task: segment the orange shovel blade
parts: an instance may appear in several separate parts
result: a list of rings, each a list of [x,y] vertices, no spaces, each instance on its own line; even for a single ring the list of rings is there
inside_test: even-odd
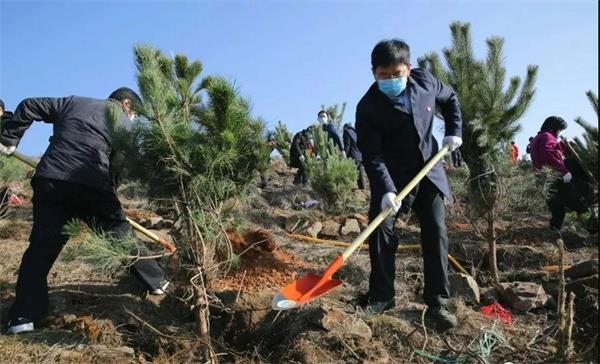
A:
[[[343,256],[340,254],[322,275],[312,274],[308,274],[302,277],[281,289],[278,295],[273,299],[272,308],[278,310],[284,310],[293,308],[297,306],[308,302],[328,292],[341,284],[341,280],[332,279],[332,275],[340,268],[343,263]]]

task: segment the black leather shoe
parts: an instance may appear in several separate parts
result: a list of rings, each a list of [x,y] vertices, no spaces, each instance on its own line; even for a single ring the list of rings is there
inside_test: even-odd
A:
[[[453,328],[457,325],[457,319],[455,315],[448,311],[446,307],[439,306],[437,307],[428,307],[428,308],[425,314],[425,319],[428,326],[432,327],[436,330],[444,331]]]
[[[396,300],[392,299],[387,301],[374,302],[370,303],[366,306],[365,311],[369,314],[374,315],[378,315],[394,307],[395,307],[395,301]]]

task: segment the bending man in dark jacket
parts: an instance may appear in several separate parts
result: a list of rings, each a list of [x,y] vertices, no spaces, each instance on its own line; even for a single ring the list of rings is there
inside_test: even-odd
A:
[[[0,154],[11,154],[33,121],[42,121],[53,124],[53,134],[51,141],[38,166],[32,182],[33,192],[33,224],[29,246],[22,258],[16,289],[16,298],[9,312],[9,334],[34,330],[34,324],[46,316],[49,304],[48,297],[47,276],[54,262],[68,239],[63,230],[66,223],[73,218],[80,218],[92,227],[114,232],[118,237],[132,233],[116,194],[109,171],[110,167],[111,142],[105,118],[105,110],[109,103],[120,104],[124,111],[121,120],[124,126],[128,126],[133,115],[131,102],[140,102],[139,96],[129,89],[122,87],[111,94],[108,101],[75,96],[60,98],[32,98],[21,101],[11,119],[3,122],[0,132]],[[164,271],[155,260],[140,260],[133,264],[133,272],[153,294],[162,294],[168,283],[164,278]]]
[[[443,143],[449,145],[451,152],[461,145],[462,122],[459,103],[456,95],[452,89],[444,85],[424,69],[411,69],[409,46],[405,42],[394,39],[377,43],[371,54],[372,70],[376,80],[357,105],[356,122],[358,146],[362,153],[364,166],[370,181],[371,197],[369,216],[372,221],[386,206],[397,212],[401,206],[394,201],[396,194],[421,170],[424,165],[438,150],[438,145],[432,134],[434,112],[438,105],[445,121],[445,136]],[[456,325],[456,318],[446,308],[449,292],[447,273],[448,239],[444,218],[444,196],[451,200],[449,184],[441,163],[438,163],[402,203],[405,208],[414,208],[420,224],[422,249],[424,262],[424,300],[428,307],[426,314],[427,321],[439,329],[447,329]],[[398,238],[392,233],[396,215],[390,217],[371,235],[369,243],[371,267],[369,286],[369,304],[367,311],[378,314],[394,306],[395,253],[398,245]]]
[[[357,146],[357,136],[355,128],[351,124],[347,123],[343,127],[343,139],[344,151],[347,157],[353,159],[357,165],[358,173],[358,178],[357,182],[359,190],[363,190],[365,186],[364,173],[364,168],[362,164],[362,155],[359,150]]]

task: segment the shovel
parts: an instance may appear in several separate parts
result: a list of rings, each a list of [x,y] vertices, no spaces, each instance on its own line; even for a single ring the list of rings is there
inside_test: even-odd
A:
[[[130,218],[126,217],[127,222],[136,230],[149,238],[155,242],[163,246],[168,252],[172,253],[176,251],[176,247],[171,243],[161,238],[157,235],[150,231],[146,229],[132,220]],[[14,158],[35,169],[38,163],[16,151],[11,154]]]
[[[339,254],[322,275],[312,274],[307,274],[283,288],[279,292],[274,298],[272,302],[272,308],[275,310],[286,310],[291,309],[308,302],[328,292],[341,284],[341,280],[333,279],[332,277],[348,259],[361,245],[367,238],[389,215],[392,211],[392,207],[388,207],[379,213],[379,214],[367,227],[341,254]],[[448,147],[444,146],[423,168],[396,197],[396,202],[401,202],[410,192],[443,157],[448,151]]]

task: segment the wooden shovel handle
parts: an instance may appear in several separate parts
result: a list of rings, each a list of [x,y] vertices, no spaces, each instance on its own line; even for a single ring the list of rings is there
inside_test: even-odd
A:
[[[396,202],[400,203],[411,191],[444,156],[448,151],[448,146],[444,146],[439,152],[428,161],[422,169],[402,190],[396,197]],[[342,254],[345,261],[348,259],[356,249],[358,249],[361,245],[368,237],[389,215],[392,211],[392,207],[388,207],[379,213],[379,214],[356,239],[352,243]]]
[[[176,251],[176,247],[171,243],[164,240],[154,233],[146,229],[128,217],[126,217],[127,222],[136,230],[151,239],[155,242],[161,245],[168,251],[172,253]]]
[[[37,166],[37,162],[27,157],[16,151],[14,151],[11,155],[11,156],[29,166],[35,169]]]
[[[127,217],[126,219],[129,224],[136,230],[151,239],[155,242],[161,245],[168,251],[172,253],[176,251],[176,248],[173,244],[162,239],[157,235],[143,227]],[[28,157],[27,157],[16,151],[11,154],[11,155],[18,160],[26,164],[35,169],[37,166],[37,162]]]

